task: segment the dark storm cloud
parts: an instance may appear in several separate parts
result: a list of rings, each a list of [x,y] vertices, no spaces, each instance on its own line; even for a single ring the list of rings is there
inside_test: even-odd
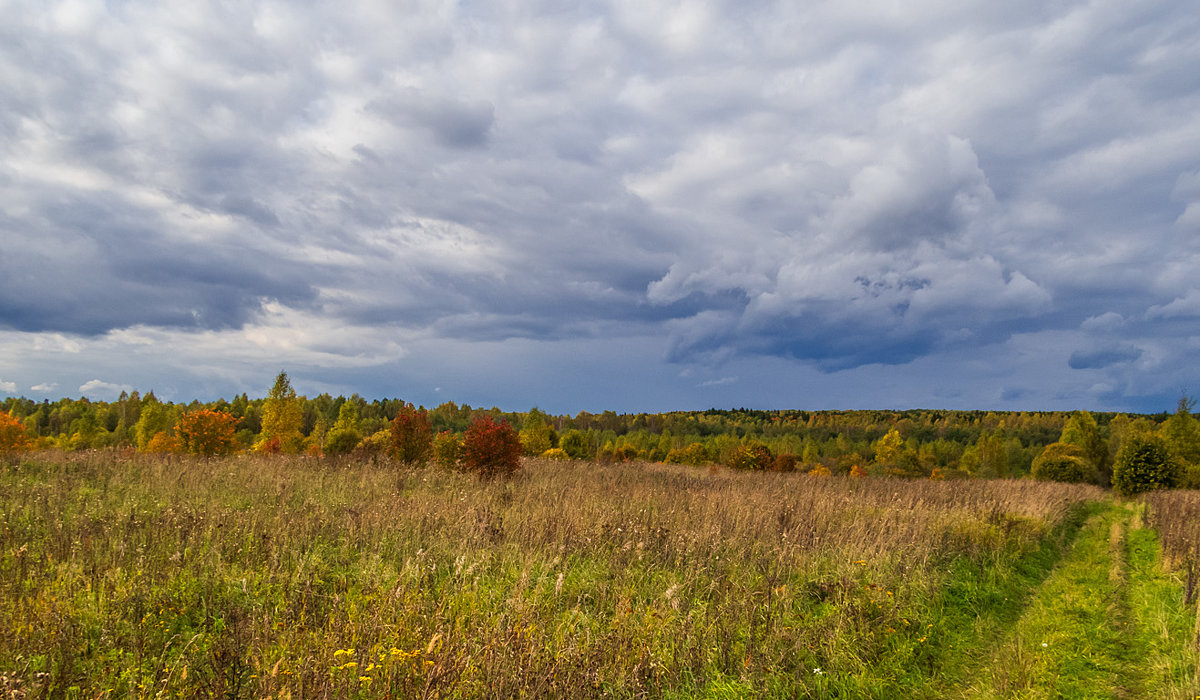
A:
[[[492,104],[486,102],[466,103],[446,98],[431,97],[413,89],[408,89],[399,93],[375,100],[366,105],[366,110],[405,126],[422,128],[432,134],[442,145],[457,148],[479,147],[485,145],[494,119],[494,110]]]
[[[750,361],[874,378],[875,369],[961,363],[962,395],[1013,401],[1070,394],[1104,402],[1157,393],[1196,366],[1200,260],[1200,81],[1200,18],[1188,2],[938,3],[645,3],[625,1],[535,5],[433,3],[406,7],[353,2],[329,8],[275,3],[162,5],[66,1],[13,3],[0,30],[0,326],[21,331],[142,338],[138,333],[227,332],[212,348],[245,344],[248,362],[282,343],[306,362],[363,366],[379,358],[360,347],[521,342],[556,344],[626,336],[657,341],[668,373],[704,371],[689,386],[728,392],[757,390]],[[1064,377],[1003,378],[970,364],[977,354],[1022,373],[1053,364]]]
[[[1143,352],[1133,347],[1110,347],[1084,351],[1076,351],[1069,357],[1069,366],[1073,369],[1095,369],[1107,367],[1120,363],[1132,362],[1140,357]]]

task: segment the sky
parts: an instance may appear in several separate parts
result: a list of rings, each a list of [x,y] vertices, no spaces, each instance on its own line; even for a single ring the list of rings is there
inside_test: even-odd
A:
[[[0,376],[0,396],[111,398],[133,389],[178,401],[265,395],[282,369],[300,393],[402,398],[428,407],[447,401],[515,410],[651,412],[715,407],[1163,411],[1200,384],[1200,20],[1194,0],[989,0],[485,2],[291,1],[0,0]]]

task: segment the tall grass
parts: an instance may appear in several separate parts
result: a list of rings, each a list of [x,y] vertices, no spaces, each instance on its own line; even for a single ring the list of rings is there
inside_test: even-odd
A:
[[[1179,491],[1155,491],[1144,495],[1143,500],[1146,504],[1146,520],[1159,534],[1162,546],[1164,563],[1169,567],[1181,570],[1186,578],[1185,589],[1186,603],[1196,602],[1198,580],[1200,576],[1200,491],[1183,490]]]
[[[482,483],[465,474],[368,462],[331,462],[240,456],[209,461],[94,453],[34,457],[0,475],[0,691],[70,696],[372,697],[802,695],[892,697],[903,688],[916,697],[933,695],[962,664],[962,653],[989,610],[1004,607],[1009,574],[1022,568],[1100,492],[1092,487],[1020,481],[931,482],[700,470],[664,465],[529,461],[512,481]]]

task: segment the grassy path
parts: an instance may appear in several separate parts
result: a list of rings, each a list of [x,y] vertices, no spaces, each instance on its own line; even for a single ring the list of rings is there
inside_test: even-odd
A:
[[[971,698],[1196,698],[1195,655],[1190,608],[1182,603],[1179,584],[1161,572],[1159,547],[1154,532],[1141,526],[1140,505],[1108,503],[1089,518],[1079,532],[1070,551],[1039,587],[1008,637],[1002,641],[961,697]]]

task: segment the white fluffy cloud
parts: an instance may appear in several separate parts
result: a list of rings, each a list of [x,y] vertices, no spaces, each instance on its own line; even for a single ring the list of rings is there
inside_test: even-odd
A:
[[[96,379],[93,379],[86,382],[79,387],[80,394],[92,398],[98,398],[108,400],[113,400],[122,392],[128,392],[134,389],[131,385],[117,384]]]

